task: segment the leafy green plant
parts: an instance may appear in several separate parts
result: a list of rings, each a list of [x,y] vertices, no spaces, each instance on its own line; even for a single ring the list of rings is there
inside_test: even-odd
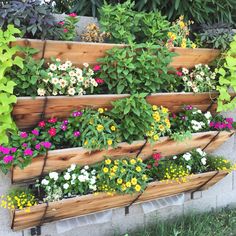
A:
[[[168,66],[174,54],[169,51],[166,47],[156,45],[146,44],[139,44],[120,48],[113,48],[107,51],[107,56],[98,60],[101,63],[100,78],[104,80],[107,85],[109,90],[113,93],[131,93],[131,94],[143,92],[151,93],[152,92],[158,92],[175,91],[178,86],[175,80],[175,76],[167,72],[172,68]]]
[[[230,25],[222,23],[217,23],[213,24],[206,24],[202,25],[202,29],[200,33],[199,34],[200,39],[204,47],[206,47],[220,49],[223,51],[224,51],[229,48],[229,44],[233,41],[234,32],[233,34],[232,28]]]
[[[220,75],[219,80],[219,86],[217,86],[217,90],[218,90],[220,94],[218,98],[218,104],[217,111],[220,112],[220,111],[233,110],[236,106],[236,98],[233,97],[231,98],[230,92],[235,91],[236,91],[236,36],[234,36],[234,41],[230,43],[230,48],[226,54],[224,66],[218,69],[218,74]]]
[[[23,68],[22,58],[14,55],[19,51],[17,47],[9,47],[10,43],[15,41],[17,39],[13,36],[21,32],[12,25],[8,25],[6,32],[0,29],[0,107],[1,105],[0,114],[0,144],[8,144],[8,137],[7,135],[9,131],[12,132],[17,130],[16,126],[12,119],[11,114],[12,108],[12,104],[16,102],[16,96],[13,95],[13,91],[16,84],[12,78],[7,77],[7,72],[11,69],[13,65]]]
[[[2,4],[0,11],[0,26],[5,30],[8,24],[14,24],[14,26],[21,30],[23,37],[29,38],[48,39],[58,39],[62,32],[61,28],[57,24],[53,15],[52,14],[52,10],[51,6],[47,4],[42,4],[41,0],[34,0],[36,1],[28,0],[22,1],[18,0],[14,0]]]

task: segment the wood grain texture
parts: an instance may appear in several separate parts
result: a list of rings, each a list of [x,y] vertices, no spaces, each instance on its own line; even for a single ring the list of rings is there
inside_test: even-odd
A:
[[[25,210],[15,210],[15,217],[11,220],[13,220],[13,231],[21,230],[35,226],[39,225],[41,223],[47,223],[61,220],[85,215],[98,212],[104,211],[108,209],[112,209],[129,205],[137,196],[137,194],[131,195],[120,195],[116,194],[112,196],[108,195],[104,193],[101,193],[97,195],[92,194],[54,202],[49,203],[47,210],[46,209],[46,204],[41,204],[31,207],[31,212],[25,212]],[[181,183],[173,181],[153,182],[149,184],[145,192],[143,193],[135,204],[152,200],[159,198],[173,195],[184,192],[196,190],[208,181],[207,187],[211,186],[218,182],[228,174],[228,173],[224,171],[220,171],[217,175],[215,171],[211,172],[189,176],[187,182]],[[45,218],[41,221],[43,215],[46,210]],[[214,175],[216,175],[214,178],[209,181]]]
[[[121,44],[93,43],[80,42],[62,41],[58,41],[46,40],[46,44],[44,45],[45,42],[41,40],[21,39],[18,39],[13,45],[30,46],[36,48],[40,51],[36,56],[36,58],[40,58],[43,56],[48,62],[52,57],[56,58],[60,58],[62,61],[69,60],[74,64],[81,66],[85,62],[86,62],[92,65],[97,64],[97,59],[105,56],[105,52],[110,49],[114,47],[123,47],[127,45]],[[175,68],[185,67],[187,68],[191,68],[200,63],[204,64],[208,64],[214,60],[220,53],[220,51],[215,49],[207,49],[203,48],[197,49],[185,49],[176,47],[169,50],[175,52],[179,55],[175,57],[170,65]],[[42,51],[45,45],[45,52]]]
[[[136,141],[131,144],[125,143],[120,143],[117,148],[113,149],[98,151],[93,151],[91,152],[87,149],[81,147],[79,148],[75,148],[56,150],[48,152],[48,156],[44,170],[43,174],[46,174],[52,171],[62,171],[69,167],[72,164],[76,164],[82,166],[87,165],[91,165],[100,162],[104,160],[104,156],[108,156],[114,159],[118,159],[124,157],[135,157],[140,149],[144,143],[144,141]],[[203,148],[215,137],[218,132],[216,131],[208,131],[210,132],[205,132],[193,134],[192,139],[187,140],[184,142],[177,142],[167,137],[162,137],[159,141],[152,145],[148,143],[143,149],[140,155],[140,157],[144,160],[150,157],[154,152],[160,152],[164,157],[169,156],[180,154],[191,150],[195,148]],[[41,174],[45,156],[39,156],[34,158],[31,164],[24,169],[23,170],[18,167],[14,167],[12,171],[12,182],[15,183],[30,182],[39,177]],[[230,132],[222,131],[205,150],[207,152],[211,152],[216,149],[234,134],[234,131]]]
[[[118,95],[112,94],[108,94],[106,95],[88,95],[71,97],[65,96],[52,96],[48,97],[47,103],[45,111],[45,118],[57,117],[60,118],[65,118],[69,116],[73,110],[81,109],[86,107],[95,108],[103,107],[112,108],[112,102],[119,99],[124,98],[130,96],[127,94]],[[200,93],[196,94],[192,93],[159,93],[153,94],[147,97],[147,101],[152,105],[163,106],[167,107],[171,112],[176,112],[180,111],[183,105],[191,105],[205,111],[214,99],[218,94],[214,92],[210,93]],[[36,125],[40,120],[41,113],[42,113],[45,101],[45,97],[38,97],[34,98],[26,97],[19,97],[15,106],[14,107],[12,115],[17,125],[20,129],[27,129]],[[211,112],[215,113],[216,107],[216,103],[212,107]]]

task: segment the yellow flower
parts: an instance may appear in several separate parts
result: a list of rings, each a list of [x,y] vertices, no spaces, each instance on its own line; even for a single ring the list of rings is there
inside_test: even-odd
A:
[[[137,166],[136,169],[137,172],[140,172],[142,170],[140,166]]]
[[[147,175],[143,175],[142,178],[142,180],[146,181],[147,179]]]
[[[127,160],[123,160],[122,162],[126,165],[128,164]]]
[[[97,124],[97,131],[99,132],[103,131],[104,127],[104,126],[99,124],[98,126]]]
[[[103,108],[99,108],[98,111],[100,114],[104,113],[104,109]]]
[[[170,39],[173,33],[172,32],[168,32],[168,34],[167,34]]]
[[[182,14],[179,18],[180,21],[183,21],[184,20],[184,16]]]
[[[112,145],[113,142],[110,138],[107,142],[108,145]]]
[[[117,166],[114,166],[112,169],[113,172],[116,172],[118,168]]]
[[[125,191],[127,189],[125,184],[122,184],[122,188],[121,186],[122,191]]]
[[[163,107],[162,108],[162,112],[166,114],[166,112],[167,114],[169,110],[167,108]]]
[[[138,184],[137,183],[137,179],[136,178],[132,178],[131,180],[131,184],[134,185]]]
[[[117,183],[120,184],[122,184],[123,180],[121,179],[117,179]]]
[[[116,129],[116,127],[114,125],[109,128],[113,131],[117,130]]]
[[[126,184],[126,187],[129,187],[127,188],[131,187],[131,182],[129,180]]]
[[[196,44],[194,43],[192,43],[191,46],[194,50],[196,48]]]
[[[84,143],[84,145],[88,145],[88,141],[86,140]]]
[[[159,140],[159,136],[157,134],[153,136],[153,140],[155,141]]]
[[[89,124],[92,124],[90,125],[94,124],[94,123],[93,119],[90,119]]]
[[[145,134],[149,137],[152,137],[154,133],[153,131],[149,131]]]
[[[155,105],[152,106],[153,111],[155,111],[159,108]]]
[[[181,48],[186,48],[186,43],[182,43],[181,46]]]
[[[135,187],[135,189],[138,193],[141,189],[141,187],[138,183]]]
[[[110,159],[106,159],[105,162],[105,164],[109,165],[110,163],[111,165],[111,160]]]
[[[114,163],[116,165],[120,164],[119,163],[118,160],[115,160]]]
[[[109,171],[107,167],[104,167],[103,170],[104,173],[108,173],[108,171]]]
[[[183,29],[185,27],[185,23],[182,21],[180,21],[179,24],[181,29]]]
[[[165,129],[166,128],[162,125],[159,125],[159,127],[160,131],[164,131]]]
[[[172,34],[170,38],[172,39],[170,40],[174,40],[172,41],[176,40],[177,37],[176,34]]]
[[[170,122],[166,123],[168,128],[172,127],[171,126]]]
[[[136,162],[136,160],[135,159],[131,159],[130,162],[130,164],[134,165]]]
[[[138,161],[142,163],[144,161],[139,157],[138,156],[137,161]]]

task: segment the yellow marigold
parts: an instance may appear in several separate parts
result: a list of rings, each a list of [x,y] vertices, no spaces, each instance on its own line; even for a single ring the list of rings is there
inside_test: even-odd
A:
[[[173,33],[172,32],[168,32],[168,34],[167,34],[170,39]]]
[[[113,142],[110,138],[107,142],[108,145],[112,145]]]
[[[153,136],[153,140],[156,141],[160,140],[159,139],[159,136],[157,134]]]
[[[149,137],[152,137],[154,133],[153,131],[149,131],[145,134]]]
[[[98,126],[97,124],[97,131],[99,132],[103,131],[104,127],[104,126],[99,124]]]
[[[118,168],[117,166],[114,166],[112,169],[113,172],[116,172]]]
[[[141,170],[142,170],[140,166],[137,166],[136,169],[137,172],[141,172]]]
[[[162,125],[159,125],[159,127],[160,131],[164,131],[165,129],[166,128]]]
[[[131,184],[134,185],[138,184],[137,183],[137,179],[136,178],[132,178],[131,180]]]
[[[127,188],[131,187],[131,182],[129,181],[127,182],[126,183],[126,187],[129,187]]]
[[[119,162],[116,160],[114,162],[115,165],[118,165]]]
[[[120,184],[122,184],[123,180],[119,178],[118,180],[117,178],[117,183]]]
[[[105,162],[105,164],[109,165],[110,163],[111,165],[111,160],[110,159],[106,159]]]
[[[104,109],[103,108],[99,108],[98,111],[100,114],[104,113]]]
[[[191,46],[194,50],[196,48],[196,44],[194,43],[192,43]]]
[[[122,162],[127,165],[128,164],[127,160],[123,160]]]
[[[138,156],[137,161],[138,161],[142,163],[144,161],[139,157]]]
[[[127,189],[125,184],[122,184],[121,190],[124,191]]]
[[[181,29],[183,29],[185,27],[185,23],[182,21],[180,21],[179,24]]]
[[[153,111],[155,111],[159,108],[155,105],[152,106]]]
[[[136,162],[136,160],[135,159],[131,159],[130,162],[130,164],[134,165]]]
[[[182,43],[181,46],[181,48],[186,48],[186,43]]]
[[[143,175],[142,178],[142,180],[146,181],[147,179],[147,175]]]
[[[135,189],[138,193],[141,189],[141,187],[138,183],[135,187]]]
[[[109,128],[113,131],[117,130],[116,129],[116,127],[114,125]]]
[[[161,108],[163,109],[161,109],[164,114],[168,113],[169,110],[167,108],[163,107]]]
[[[104,167],[103,170],[104,173],[108,173],[109,169],[106,167]]]
[[[177,37],[176,34],[172,34],[171,38],[170,36],[171,40],[174,40],[172,41],[176,40]]]

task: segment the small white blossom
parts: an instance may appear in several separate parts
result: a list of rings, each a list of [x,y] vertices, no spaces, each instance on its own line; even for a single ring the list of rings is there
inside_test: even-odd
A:
[[[183,68],[182,71],[184,75],[185,73],[185,75],[189,73],[189,70],[187,68]]]
[[[69,180],[71,177],[69,173],[66,173],[64,176],[65,181],[66,180]]]
[[[57,181],[59,176],[57,172],[51,172],[50,174],[49,172],[49,177],[55,181]]]
[[[43,179],[41,183],[43,185],[48,185],[49,183],[50,182],[46,179]]]
[[[177,160],[177,156],[173,156],[174,161],[176,158]]]
[[[37,92],[39,96],[43,96],[47,93],[46,92],[44,89],[40,88],[38,88]]]
[[[55,71],[57,68],[57,66],[55,64],[51,64],[49,67],[51,71]]]
[[[189,161],[191,158],[191,154],[189,153],[185,153],[183,156],[183,158],[187,161]]]
[[[55,84],[59,83],[59,79],[54,77],[54,79],[53,77],[51,82],[53,83],[51,84]]]
[[[201,163],[204,165],[206,165],[206,160],[207,160],[204,156],[201,160]]]
[[[89,68],[89,64],[87,63],[83,63],[83,66],[87,68],[88,66]]]
[[[63,186],[63,187],[65,190],[69,188],[69,184],[67,183],[66,182]]]
[[[76,92],[74,88],[69,88],[68,90],[68,94],[72,96],[75,95],[75,91]]]
[[[67,84],[68,84],[66,80],[62,79],[60,79],[59,82],[61,87],[64,88],[65,88]]]
[[[210,119],[212,116],[210,112],[209,111],[203,115],[208,119]]]

